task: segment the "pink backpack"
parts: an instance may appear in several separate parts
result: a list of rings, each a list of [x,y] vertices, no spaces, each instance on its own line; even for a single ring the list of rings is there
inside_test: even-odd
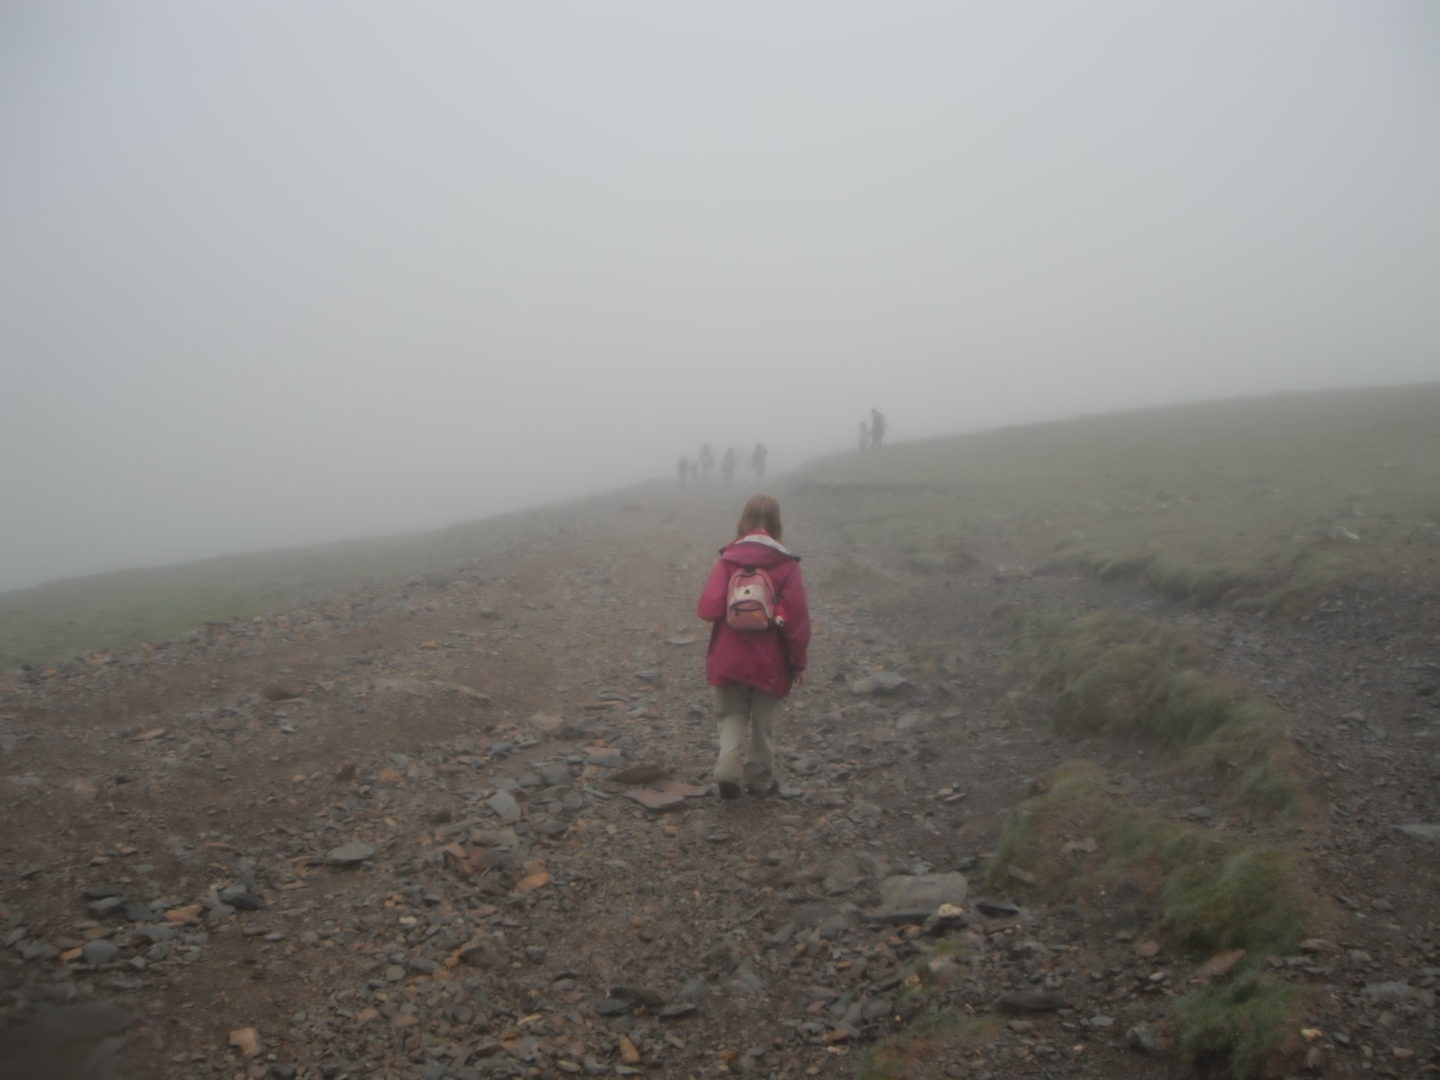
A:
[[[776,624],[776,606],[774,583],[765,569],[756,567],[740,567],[730,575],[726,606],[726,623],[732,629],[739,631],[764,631]]]

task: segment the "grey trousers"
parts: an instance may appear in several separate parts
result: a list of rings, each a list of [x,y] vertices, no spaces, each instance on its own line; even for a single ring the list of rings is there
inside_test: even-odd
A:
[[[718,729],[719,753],[714,772],[716,781],[745,782],[753,793],[766,794],[775,780],[773,735],[774,721],[780,705],[779,698],[741,683],[731,683],[717,688],[719,710]],[[748,734],[748,756],[746,752],[747,730]]]

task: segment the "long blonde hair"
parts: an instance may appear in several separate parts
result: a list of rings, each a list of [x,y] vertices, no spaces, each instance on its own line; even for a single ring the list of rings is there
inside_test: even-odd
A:
[[[745,504],[738,521],[736,536],[737,540],[749,533],[762,530],[777,541],[781,540],[783,530],[778,502],[773,497],[766,495],[754,495]]]

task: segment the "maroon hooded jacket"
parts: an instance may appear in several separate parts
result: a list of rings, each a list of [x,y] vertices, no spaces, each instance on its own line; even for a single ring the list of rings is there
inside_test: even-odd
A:
[[[707,580],[696,607],[698,617],[713,623],[706,664],[707,683],[715,687],[738,681],[780,698],[788,695],[794,675],[808,667],[807,650],[811,632],[808,607],[798,559],[763,532],[751,533],[723,549]],[[767,569],[775,588],[777,606],[784,612],[785,626],[764,631],[735,631],[726,624],[725,613],[730,575],[737,569],[748,565]]]

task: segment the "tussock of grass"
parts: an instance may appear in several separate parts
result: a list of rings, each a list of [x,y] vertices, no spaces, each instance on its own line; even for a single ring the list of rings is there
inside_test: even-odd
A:
[[[1153,932],[1174,947],[1199,959],[1225,949],[1245,949],[1252,958],[1291,952],[1314,916],[1312,900],[1300,885],[1289,856],[1273,847],[1217,831],[1169,821],[1133,803],[1110,784],[1094,762],[1072,760],[1043,778],[1044,791],[1023,803],[1011,817],[987,874],[987,889],[1013,892],[1012,867],[1025,871],[1045,894],[1068,900],[1097,902],[1124,883],[1138,887],[1157,913]],[[1254,1077],[1291,1027],[1299,1000],[1293,990],[1255,977],[1253,961],[1230,985],[1203,990],[1184,999],[1180,1018],[1185,1046],[1194,1061],[1221,1065],[1234,1077]],[[1092,855],[1067,855],[1064,845],[1081,837],[1095,839],[1099,849]]]
[[[1064,733],[1108,734],[1148,738],[1178,750],[1190,767],[1216,769],[1227,775],[1233,795],[1253,808],[1275,817],[1291,817],[1300,811],[1302,794],[1285,766],[1284,717],[1280,710],[1234,683],[1201,670],[1205,654],[1201,641],[1190,632],[1133,614],[1096,611],[1062,624],[1050,618],[1036,624],[1029,634],[1030,646],[1042,655],[1042,680],[1058,690],[1055,711],[1055,728]]]
[[[1227,1075],[1247,1080],[1268,1075],[1267,1063],[1284,1048],[1285,1039],[1303,1005],[1304,995],[1299,988],[1281,983],[1254,972],[1248,972],[1226,985],[1201,988],[1182,998],[1176,1005],[1182,1050],[1198,1065],[1222,1068]]]
[[[941,1063],[966,1050],[978,1049],[996,1040],[1002,1032],[1002,1024],[999,1018],[967,1016],[951,1009],[920,1016],[902,1032],[881,1041],[867,1051],[855,1074],[857,1080],[923,1080],[930,1077],[941,1078]]]
[[[1176,947],[1202,956],[1230,947],[1265,953],[1289,951],[1302,933],[1311,910],[1285,854],[1269,846],[1230,836],[1222,832],[1169,821],[1131,802],[1110,786],[1098,766],[1085,760],[1066,763],[1046,778],[1046,791],[1024,802],[1010,820],[987,873],[987,887],[1008,891],[1013,884],[1009,871],[1014,866],[1036,877],[1040,889],[1078,900],[1114,886],[1122,880],[1154,880],[1159,932]],[[1096,857],[1083,858],[1064,854],[1066,841],[1092,836],[1100,845]]]

